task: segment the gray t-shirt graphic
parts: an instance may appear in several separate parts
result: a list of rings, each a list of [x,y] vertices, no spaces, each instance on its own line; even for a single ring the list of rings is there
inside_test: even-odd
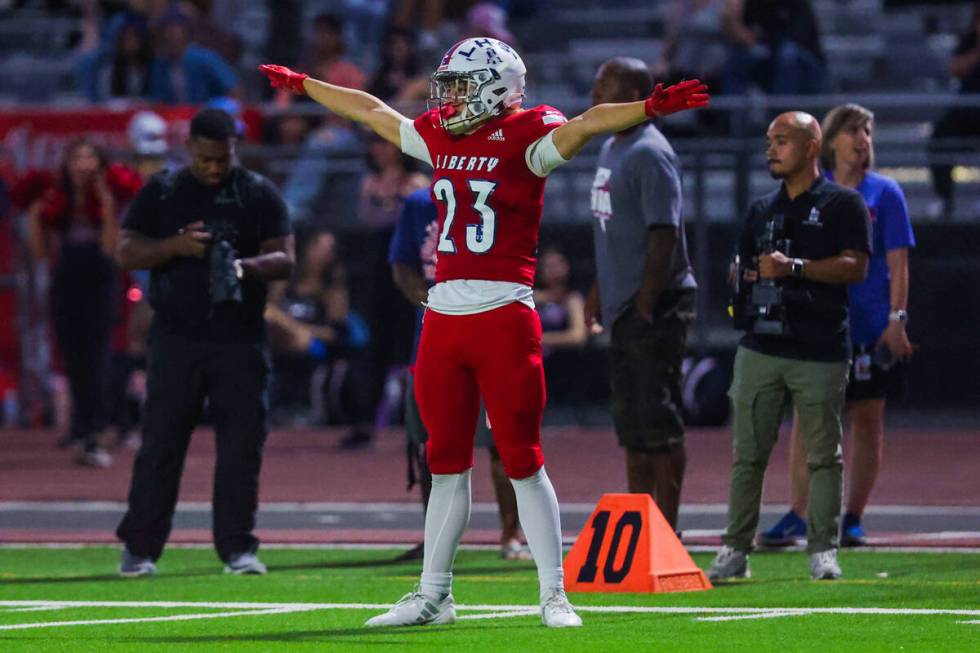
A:
[[[666,139],[654,125],[648,124],[625,136],[612,136],[603,144],[591,193],[591,208],[594,219],[594,239],[603,324],[608,328],[628,309],[642,282],[649,229],[662,225],[677,227],[678,238],[670,266],[670,279],[667,290],[693,289],[697,287],[688,255],[682,214],[681,184],[676,154]]]

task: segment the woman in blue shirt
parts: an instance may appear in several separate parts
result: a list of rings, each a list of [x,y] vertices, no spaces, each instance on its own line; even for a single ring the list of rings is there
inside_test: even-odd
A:
[[[841,526],[841,546],[857,546],[866,542],[861,520],[882,461],[885,397],[894,362],[907,360],[914,352],[906,333],[909,276],[908,251],[915,243],[904,195],[896,180],[873,172],[874,156],[872,136],[874,117],[870,111],[856,104],[845,104],[832,109],[824,119],[821,161],[828,178],[861,193],[868,207],[872,223],[872,252],[866,279],[849,287],[851,340],[853,347],[853,360],[847,392],[852,438],[846,510]],[[789,544],[806,535],[806,524],[802,517],[807,505],[808,475],[804,449],[794,421],[791,445],[791,510],[759,537],[762,543],[772,546]]]

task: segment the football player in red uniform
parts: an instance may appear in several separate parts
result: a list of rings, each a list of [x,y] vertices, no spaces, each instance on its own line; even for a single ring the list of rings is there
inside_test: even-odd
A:
[[[510,46],[492,38],[470,38],[456,44],[446,53],[432,77],[429,110],[412,122],[368,93],[327,84],[281,66],[261,65],[273,86],[305,94],[340,116],[364,124],[408,154],[434,168],[433,196],[439,207],[436,283],[429,292],[415,375],[415,395],[430,438],[427,456],[434,480],[426,518],[423,567],[419,586],[388,611],[367,621],[368,627],[452,623],[456,613],[451,592],[451,571],[456,550],[470,514],[470,469],[473,463],[473,434],[482,395],[503,465],[515,488],[521,522],[538,569],[542,622],[551,627],[580,627],[581,621],[564,594],[558,501],[544,468],[539,435],[545,399],[540,322],[533,307],[532,292],[545,180],[550,172],[576,154],[593,136],[620,131],[655,117],[708,104],[707,88],[696,79],[665,88],[659,84],[645,101],[598,105],[570,120],[549,105],[523,109],[526,67]]]

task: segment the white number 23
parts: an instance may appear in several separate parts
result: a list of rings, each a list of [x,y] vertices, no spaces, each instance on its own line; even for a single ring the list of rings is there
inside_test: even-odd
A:
[[[496,183],[483,180],[468,180],[467,185],[474,196],[473,207],[480,217],[480,223],[466,225],[466,248],[477,255],[488,252],[493,246],[495,237],[495,212],[486,202],[496,187]],[[437,249],[439,253],[453,254],[457,252],[456,244],[450,234],[456,211],[456,200],[453,183],[448,179],[443,178],[436,181],[433,186],[433,192],[436,200],[446,203],[446,214]]]

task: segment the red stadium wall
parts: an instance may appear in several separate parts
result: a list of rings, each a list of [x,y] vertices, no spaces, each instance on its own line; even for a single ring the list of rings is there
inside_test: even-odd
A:
[[[129,148],[126,129],[132,116],[141,110],[152,110],[171,124],[170,137],[174,146],[186,137],[189,120],[199,108],[194,106],[151,105],[117,110],[105,109],[53,110],[41,107],[19,107],[15,110],[0,112],[0,149],[18,171],[30,168],[51,168],[56,166],[66,143],[82,134],[86,135],[97,144],[110,150],[125,150]],[[244,108],[240,117],[245,126],[247,140],[258,140],[261,129],[262,117],[256,109]]]

